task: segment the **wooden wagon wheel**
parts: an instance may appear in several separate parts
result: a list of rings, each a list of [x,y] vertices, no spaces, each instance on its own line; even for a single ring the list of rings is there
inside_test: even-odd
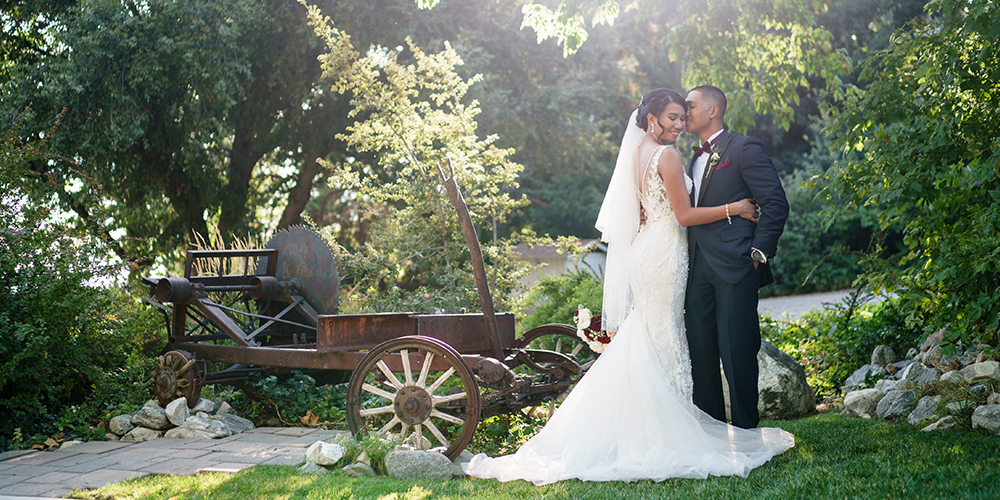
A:
[[[589,369],[599,355],[593,351],[577,336],[575,327],[564,324],[552,323],[539,326],[530,330],[515,341],[515,347],[519,349],[541,349],[553,351],[573,357],[578,360],[583,370]]]
[[[472,370],[456,351],[444,342],[433,338],[420,336],[407,336],[387,341],[374,348],[362,359],[351,378],[347,398],[347,418],[350,429],[356,438],[373,434],[398,438],[421,449],[442,448],[445,455],[454,460],[469,443],[477,427],[480,411],[480,397],[478,387]]]
[[[200,396],[207,369],[206,363],[195,359],[194,354],[185,351],[176,350],[165,353],[157,358],[157,367],[154,372],[153,385],[153,391],[161,408],[165,408],[173,400],[183,396],[187,398],[187,404],[190,408],[196,405]]]

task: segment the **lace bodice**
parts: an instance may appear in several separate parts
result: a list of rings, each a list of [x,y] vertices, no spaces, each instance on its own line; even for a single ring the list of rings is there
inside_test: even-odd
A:
[[[657,171],[656,167],[662,154],[668,146],[660,146],[654,152],[642,173],[642,189],[640,199],[646,215],[646,222],[641,228],[633,244],[633,257],[630,286],[633,296],[633,306],[631,314],[638,314],[649,327],[652,344],[656,347],[658,356],[674,375],[669,382],[681,397],[689,398],[692,390],[689,353],[683,323],[683,308],[688,269],[687,242],[686,231],[677,221],[664,184]],[[686,187],[689,193],[693,185],[692,180],[685,175]]]

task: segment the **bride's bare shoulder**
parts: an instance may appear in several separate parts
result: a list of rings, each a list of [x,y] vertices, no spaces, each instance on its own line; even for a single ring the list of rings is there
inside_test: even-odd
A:
[[[676,169],[677,166],[682,165],[682,158],[680,153],[676,147],[670,146],[664,147],[660,155],[658,165],[658,170],[662,173],[670,172]]]

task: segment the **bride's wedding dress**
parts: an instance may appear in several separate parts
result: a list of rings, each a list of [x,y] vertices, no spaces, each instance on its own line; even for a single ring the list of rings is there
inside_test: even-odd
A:
[[[525,479],[540,485],[572,478],[595,481],[661,480],[678,477],[697,478],[731,475],[747,476],[751,470],[794,445],[794,436],[777,428],[742,429],[714,420],[691,403],[692,383],[688,349],[682,322],[688,263],[686,234],[675,218],[664,186],[655,168],[660,155],[667,146],[659,146],[645,168],[641,198],[647,219],[633,242],[630,279],[634,305],[611,343],[564,401],[547,424],[513,455],[492,458],[480,453],[463,467],[470,476],[503,480]]]

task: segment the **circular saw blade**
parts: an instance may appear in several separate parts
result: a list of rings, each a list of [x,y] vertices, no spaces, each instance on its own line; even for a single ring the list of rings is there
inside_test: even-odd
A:
[[[266,248],[278,250],[277,263],[275,277],[283,282],[296,279],[300,282],[299,292],[318,314],[336,314],[338,309],[339,291],[339,279],[336,261],[327,243],[315,232],[302,226],[292,226],[286,229],[278,231],[266,244]],[[264,274],[266,269],[266,260],[258,265],[257,274]]]

